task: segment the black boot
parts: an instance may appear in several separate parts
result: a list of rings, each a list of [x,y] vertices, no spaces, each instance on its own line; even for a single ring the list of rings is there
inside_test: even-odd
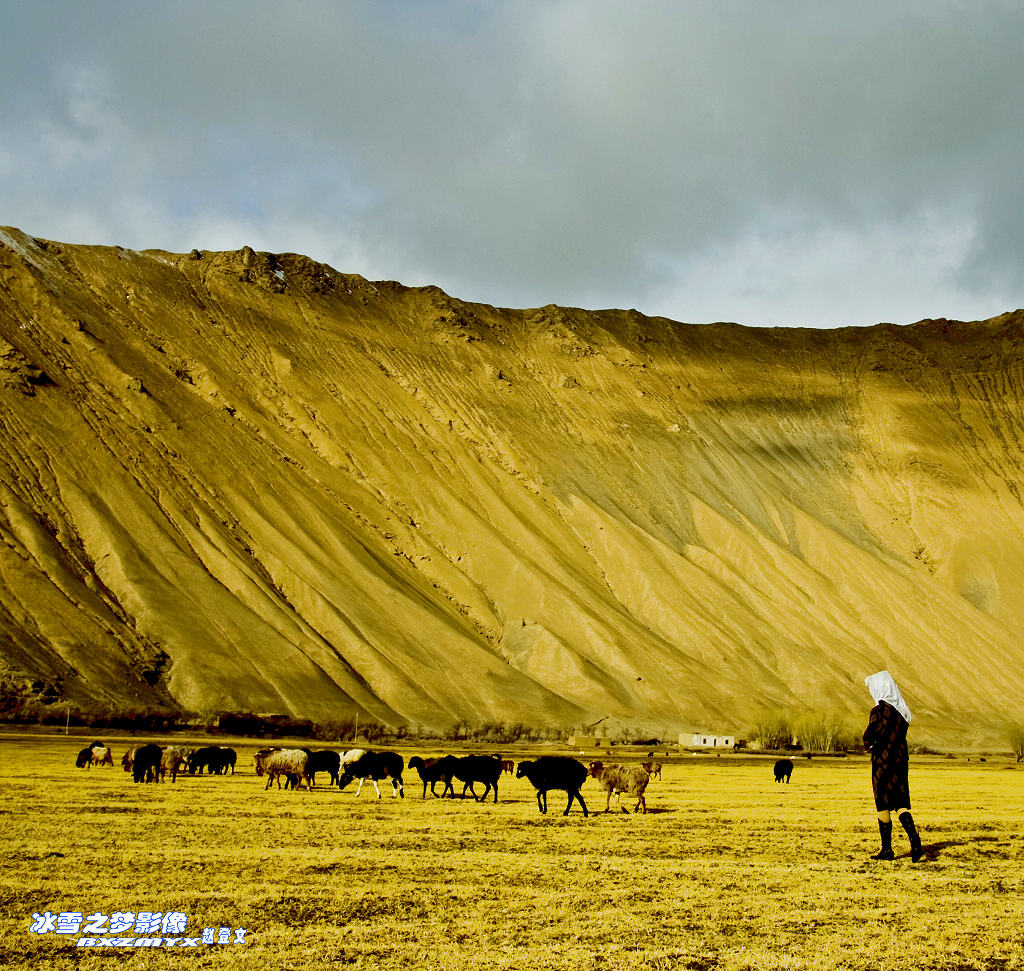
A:
[[[894,860],[894,853],[891,846],[892,823],[879,820],[878,824],[881,840],[881,850],[870,858],[876,860]]]
[[[911,812],[901,813],[898,817],[910,841],[912,861],[916,863],[924,856],[924,853],[921,840],[917,832]]]

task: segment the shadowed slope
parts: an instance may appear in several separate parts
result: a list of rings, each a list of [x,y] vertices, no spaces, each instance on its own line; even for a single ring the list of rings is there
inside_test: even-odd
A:
[[[427,723],[512,719],[568,725],[608,715],[661,730],[687,724],[742,727],[762,705],[799,704],[865,709],[864,674],[889,666],[925,726],[991,727],[1020,707],[1024,560],[1021,501],[1023,318],[823,331],[691,326],[629,312],[511,311],[461,303],[438,290],[368,282],[292,254],[208,253],[188,256],[44,243],[9,229],[0,238],[0,643],[10,680],[35,680],[78,701],[115,705],[174,702],[195,709],[243,709]]]

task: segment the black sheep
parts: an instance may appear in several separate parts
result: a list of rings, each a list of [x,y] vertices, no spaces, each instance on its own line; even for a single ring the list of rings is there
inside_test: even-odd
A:
[[[81,750],[76,757],[76,767],[80,768],[84,767],[88,768],[91,764],[93,748],[92,746]]]
[[[330,750],[317,750],[303,749],[309,754],[308,773],[312,782],[315,786],[315,777],[317,772],[327,772],[330,776],[331,785],[339,784],[340,756],[338,752]]]
[[[566,756],[542,756],[536,760],[520,762],[516,774],[517,778],[527,777],[537,790],[538,807],[542,814],[547,813],[547,791],[554,789],[568,792],[568,802],[563,815],[568,815],[574,799],[578,801],[586,817],[589,813],[579,790],[588,776],[588,769],[577,760]]]
[[[188,773],[194,775],[197,771],[201,775],[205,769],[211,774],[219,774],[224,766],[225,758],[224,750],[216,746],[207,746],[192,752],[188,758]]]
[[[237,757],[236,751],[230,747],[219,747],[222,754],[222,759],[220,772],[226,775],[230,766],[232,776],[234,774]]]
[[[404,788],[402,778],[404,762],[401,756],[393,752],[367,752],[357,760],[346,765],[338,781],[339,788],[344,789],[354,779],[360,780],[356,793],[357,797],[365,780],[370,779],[380,799],[380,791],[376,781],[391,777],[394,797],[404,797]]]
[[[437,796],[435,789],[437,781],[444,781],[444,787],[441,798],[450,793],[454,798],[454,790],[452,784],[455,765],[457,761],[455,757],[447,755],[441,757],[424,759],[418,756],[411,758],[408,764],[408,768],[417,770],[423,783],[423,798],[425,798],[428,782],[432,795]]]
[[[794,767],[793,762],[789,759],[779,759],[774,766],[774,774],[776,783],[784,781],[788,784]]]
[[[159,781],[161,760],[163,753],[160,747],[155,744],[148,744],[143,746],[136,751],[133,766],[133,778],[136,783]]]
[[[456,759],[453,768],[454,777],[464,782],[463,798],[468,788],[473,798],[483,802],[492,787],[494,792],[494,802],[497,803],[498,791],[498,781],[502,772],[502,761],[500,756],[489,756],[471,755]],[[485,784],[485,789],[482,795],[478,797],[473,786],[476,781]]]

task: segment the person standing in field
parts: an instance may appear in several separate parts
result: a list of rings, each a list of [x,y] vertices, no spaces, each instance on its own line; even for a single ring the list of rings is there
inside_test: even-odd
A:
[[[908,778],[908,751],[906,739],[911,713],[889,671],[881,671],[866,677],[865,683],[875,703],[863,739],[865,747],[871,752],[872,768],[872,783],[881,841],[881,850],[871,858],[879,861],[895,859],[891,843],[892,826],[891,813],[895,812],[910,841],[912,861],[917,863],[925,854],[911,814]]]

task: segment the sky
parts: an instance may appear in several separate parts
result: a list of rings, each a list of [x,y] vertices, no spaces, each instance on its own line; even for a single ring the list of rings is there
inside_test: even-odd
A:
[[[164,0],[160,3],[0,0],[0,222],[50,240],[173,250],[240,248],[303,253],[343,271],[415,285],[436,284],[458,298],[505,306],[621,307],[695,323],[726,320],[757,326],[831,326],[907,323],[928,317],[981,319],[1024,306],[1024,62],[1024,3],[989,0],[857,0],[531,0],[352,0]]]

